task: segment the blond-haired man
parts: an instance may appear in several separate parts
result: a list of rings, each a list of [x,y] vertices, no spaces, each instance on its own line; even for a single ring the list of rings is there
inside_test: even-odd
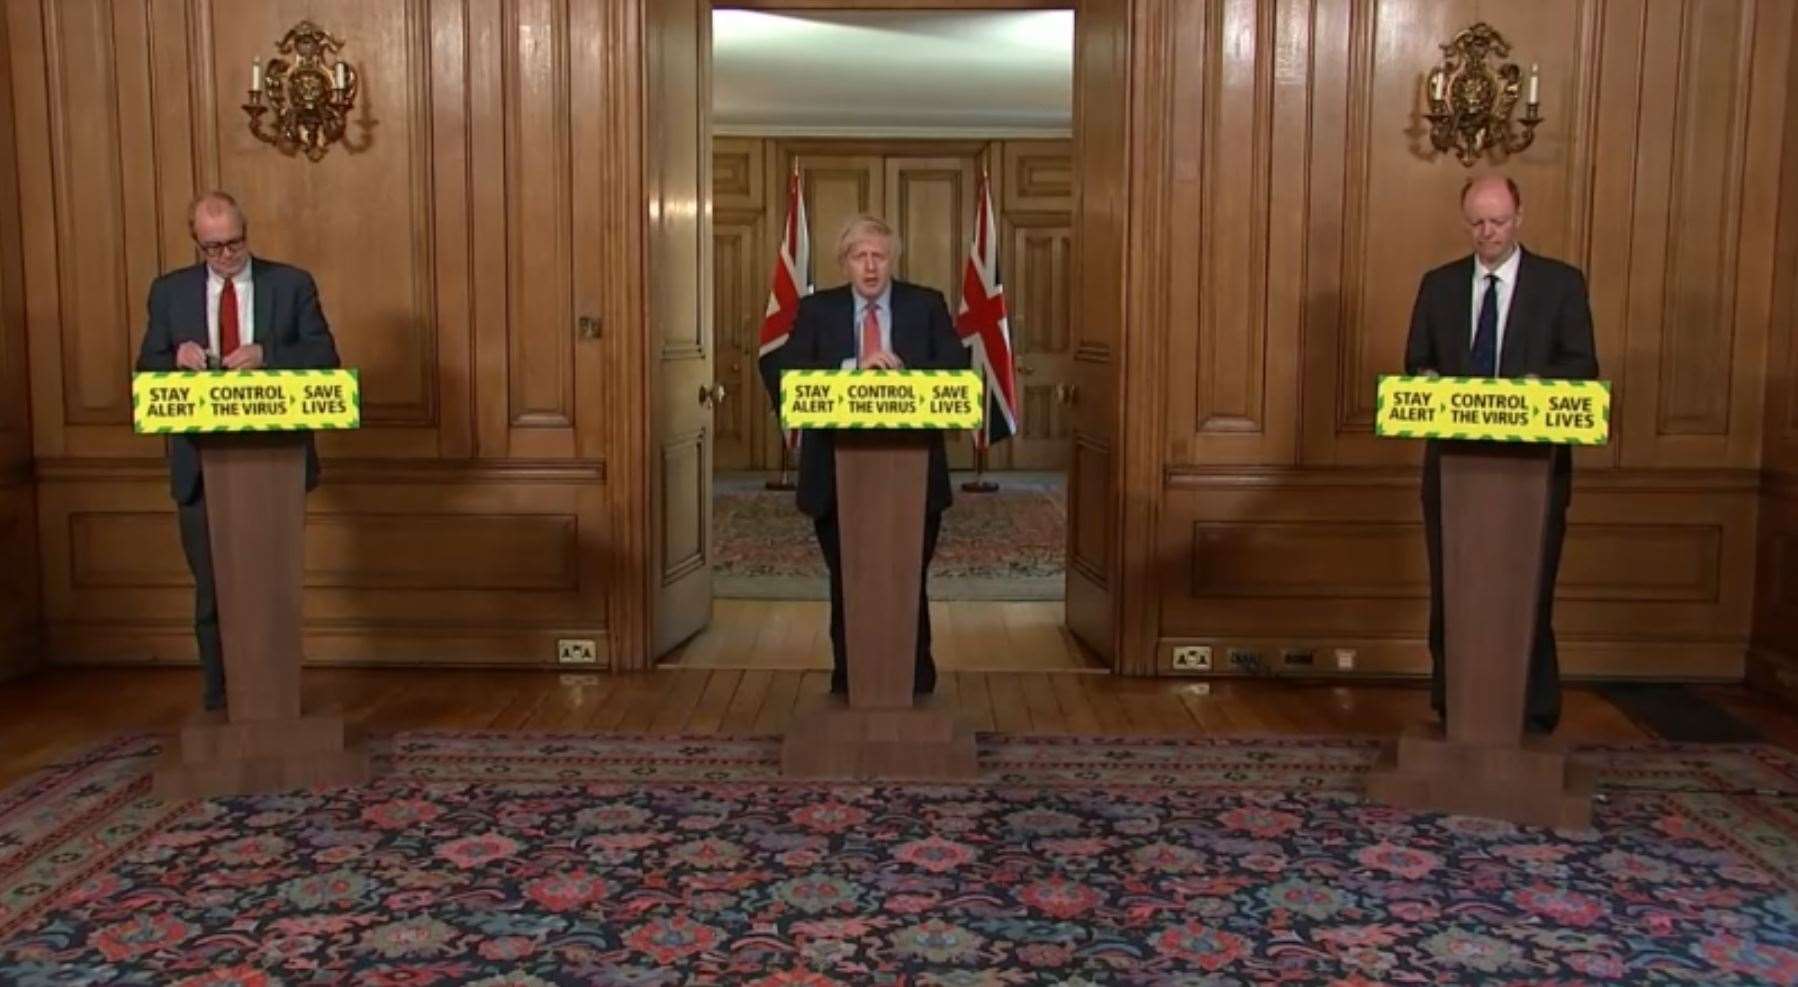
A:
[[[953,328],[946,301],[939,291],[892,278],[901,243],[893,228],[879,218],[864,214],[851,219],[838,239],[837,258],[848,283],[801,299],[789,341],[780,351],[782,369],[963,369],[970,365],[970,354]],[[836,511],[834,437],[831,431],[808,432],[802,443],[797,506],[811,518],[830,573],[833,693],[848,689],[840,555],[841,539],[857,537],[857,532],[841,528]],[[951,489],[942,435],[936,432],[930,440],[925,523],[915,675],[916,692],[933,692],[936,676],[931,650],[926,581],[944,510],[952,503]]]

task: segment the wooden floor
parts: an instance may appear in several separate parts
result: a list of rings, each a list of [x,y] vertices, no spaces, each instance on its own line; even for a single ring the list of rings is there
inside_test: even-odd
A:
[[[1061,601],[933,601],[931,605],[933,654],[941,671],[1104,671],[1104,665],[1088,656],[1063,627],[1064,605]],[[664,661],[664,665],[693,668],[772,669],[830,669],[832,656],[828,634],[829,602],[722,599],[714,601],[712,622],[707,628]]]
[[[307,706],[338,706],[352,722],[373,735],[420,729],[514,730],[537,732],[618,732],[703,735],[783,733],[797,713],[827,698],[826,672],[758,669],[673,669],[628,675],[566,674],[549,671],[318,669],[305,673]],[[1427,692],[1417,684],[1307,684],[1262,680],[1197,683],[1190,680],[1116,678],[1106,674],[962,671],[943,674],[938,699],[979,730],[1019,733],[1131,735],[1308,735],[1388,737],[1427,717]],[[197,705],[199,674],[188,669],[52,670],[0,684],[0,786],[119,732],[172,732]],[[1595,691],[1570,688],[1559,738],[1572,744],[1656,739]],[[1798,750],[1798,717],[1738,686],[1701,687],[1699,693],[1762,731],[1770,741]]]

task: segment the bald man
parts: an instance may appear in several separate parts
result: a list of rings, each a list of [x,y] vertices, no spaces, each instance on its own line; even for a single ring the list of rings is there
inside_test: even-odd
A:
[[[136,366],[139,371],[294,369],[325,369],[339,367],[338,354],[311,276],[298,268],[251,256],[247,220],[233,197],[217,190],[196,198],[189,210],[190,233],[202,262],[163,275],[151,284],[148,302],[148,324]],[[191,438],[170,436],[166,448],[183,547],[196,587],[195,626],[202,671],[202,703],[208,711],[225,707],[225,682],[200,454]],[[310,436],[306,439],[306,486],[316,486],[318,467]]]
[[[1523,222],[1522,195],[1514,182],[1498,175],[1472,179],[1462,188],[1461,213],[1474,253],[1429,272],[1422,278],[1414,308],[1405,358],[1407,374],[1592,379],[1599,376],[1586,283],[1577,268],[1524,250],[1517,238]],[[1557,726],[1561,708],[1556,645],[1552,627],[1553,596],[1571,492],[1571,457],[1567,446],[1554,449],[1548,523],[1529,673],[1525,727],[1546,734]],[[1426,446],[1422,498],[1431,573],[1430,648],[1432,659],[1432,707],[1446,718],[1439,447],[1433,441]]]

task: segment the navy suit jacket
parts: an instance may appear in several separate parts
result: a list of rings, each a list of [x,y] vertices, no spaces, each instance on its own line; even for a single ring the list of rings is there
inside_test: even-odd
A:
[[[967,369],[972,356],[954,329],[943,294],[933,289],[896,280],[891,283],[891,348],[907,369]],[[837,369],[857,355],[853,290],[848,284],[801,298],[789,339],[779,351],[779,369]],[[829,430],[808,430],[801,441],[798,506],[804,513],[820,519],[835,510],[834,432]],[[942,433],[933,431],[930,436],[926,510],[939,512],[951,505],[952,497]]]
[[[253,313],[253,343],[261,346],[267,369],[331,369],[341,365],[335,344],[318,299],[318,291],[312,276],[300,268],[252,257]],[[148,298],[148,326],[137,361],[138,371],[176,371],[176,351],[187,340],[208,347],[207,268],[202,263],[165,274],[153,281]],[[187,436],[169,436],[167,448],[173,499],[182,504],[194,503],[203,493],[199,451]],[[306,435],[306,481],[308,490],[317,484],[318,464],[311,434]]]
[[[1521,257],[1507,317],[1498,367],[1500,377],[1536,376],[1551,379],[1596,379],[1599,374],[1587,288],[1581,271],[1570,265],[1520,249]],[[1468,376],[1473,322],[1473,279],[1475,258],[1471,255],[1429,271],[1422,279],[1413,312],[1405,359],[1405,373],[1415,375],[1431,369],[1444,376]],[[1554,453],[1555,496],[1563,505],[1570,496],[1571,454],[1564,445]],[[1436,496],[1440,450],[1433,440],[1425,447],[1424,496]]]

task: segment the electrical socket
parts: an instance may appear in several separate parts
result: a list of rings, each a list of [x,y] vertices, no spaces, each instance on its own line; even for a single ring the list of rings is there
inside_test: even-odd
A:
[[[1176,646],[1173,650],[1172,659],[1173,669],[1179,671],[1210,671],[1213,667],[1211,646],[1203,645]]]
[[[562,664],[594,664],[598,662],[596,641],[592,639],[557,639],[557,661]]]
[[[1230,664],[1241,671],[1248,673],[1257,674],[1263,671],[1262,658],[1258,652],[1247,649],[1232,648],[1227,651]]]
[[[1357,650],[1353,648],[1335,648],[1334,653],[1337,670],[1352,671],[1356,668]]]

